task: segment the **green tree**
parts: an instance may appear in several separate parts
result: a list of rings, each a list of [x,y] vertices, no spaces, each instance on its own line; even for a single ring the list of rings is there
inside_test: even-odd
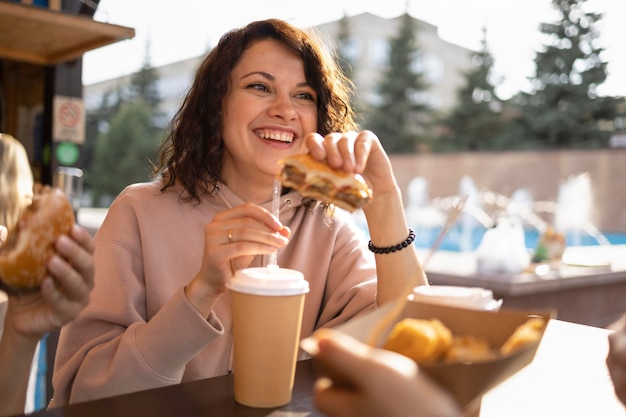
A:
[[[427,142],[425,128],[430,116],[430,107],[426,104],[423,93],[428,86],[419,67],[423,67],[423,57],[419,52],[417,37],[417,21],[406,12],[400,17],[400,27],[397,35],[389,41],[389,57],[387,69],[383,74],[383,78],[377,88],[377,92],[380,99],[378,103],[374,103],[365,122],[366,127],[376,132],[386,150],[391,153],[410,153],[415,152],[420,142]]]
[[[79,165],[84,171],[84,190],[91,190],[93,186],[91,181],[93,176],[92,168],[94,163],[96,145],[98,136],[107,128],[108,122],[119,109],[122,101],[120,90],[114,90],[103,95],[98,108],[86,112],[85,142],[81,150]]]
[[[603,15],[585,12],[582,7],[586,0],[552,0],[553,5],[560,15],[560,20],[553,23],[543,23],[540,27],[546,39],[543,50],[536,53],[535,61],[536,70],[532,82],[532,94],[521,94],[520,101],[523,120],[516,124],[525,128],[527,140],[532,142],[532,146],[540,148],[591,148],[606,147],[612,129],[606,129],[607,124],[611,125],[617,117],[617,108],[618,98],[598,96],[597,88],[606,81],[606,64],[601,57],[603,49],[599,46],[597,24]]]
[[[502,116],[502,102],[496,95],[493,70],[494,60],[489,50],[486,39],[486,28],[483,28],[483,36],[481,42],[481,49],[472,55],[472,68],[464,73],[465,83],[457,92],[457,103],[450,113],[445,116],[441,124],[445,132],[434,145],[434,150],[451,150],[455,151],[492,149],[496,146],[496,137],[503,131],[504,123]]]
[[[152,163],[155,159],[159,141],[163,130],[155,126],[152,106],[140,100],[123,104],[111,120],[108,131],[100,135],[96,144],[92,178],[93,192],[93,203],[97,205],[106,204],[128,185],[137,182],[143,182],[149,180],[152,167]]]
[[[345,11],[343,16],[338,23],[339,26],[337,36],[335,57],[345,77],[354,82],[354,71],[356,67],[356,63],[355,60],[358,59],[358,52],[356,49],[358,45],[355,44],[355,39],[353,38],[350,24],[350,20]],[[358,86],[356,86],[352,93],[350,100],[353,106],[356,110],[356,115],[358,119],[361,115],[359,99],[357,93]]]
[[[148,180],[151,169],[150,161],[154,161],[163,131],[163,116],[159,110],[161,100],[158,88],[158,73],[150,64],[149,49],[147,45],[145,61],[141,69],[130,77],[130,83],[126,86],[121,86],[115,91],[105,94],[100,107],[87,115],[88,124],[87,128],[96,139],[93,149],[92,165],[85,176],[85,183],[92,195],[92,201],[94,205],[106,204],[128,184]]]
[[[354,54],[353,46],[351,38],[351,31],[349,18],[344,11],[344,14],[338,23],[339,27],[337,37],[337,59],[344,74],[347,78],[352,78],[352,74],[354,66],[353,58]]]
[[[156,110],[161,102],[161,98],[158,87],[158,81],[159,79],[157,70],[151,65],[150,45],[149,40],[146,44],[146,49],[143,64],[141,70],[131,75],[131,83],[129,87],[129,101],[142,100]]]

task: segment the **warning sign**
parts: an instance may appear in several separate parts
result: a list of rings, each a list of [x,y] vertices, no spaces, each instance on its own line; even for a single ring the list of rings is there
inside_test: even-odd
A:
[[[53,102],[53,142],[69,142],[77,144],[84,144],[85,138],[85,120],[84,103],[81,98],[61,96],[55,96]]]

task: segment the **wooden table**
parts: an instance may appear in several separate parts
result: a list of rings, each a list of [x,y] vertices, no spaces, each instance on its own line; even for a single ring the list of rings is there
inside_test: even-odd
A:
[[[543,275],[529,273],[513,274],[478,271],[475,253],[439,251],[433,256],[426,269],[427,276],[431,284],[482,287],[492,290],[496,298],[503,299],[502,308],[524,310],[552,310],[557,312],[557,319],[604,328],[616,320],[626,311],[626,245],[574,247],[567,248],[565,254],[571,262],[587,262],[591,265],[597,260],[599,266],[580,266],[566,264]],[[600,266],[604,261],[608,264]],[[426,255],[421,253],[422,258]]]
[[[549,417],[562,416],[575,417],[579,416],[626,417],[626,411],[615,395],[612,383],[605,362],[608,346],[609,330],[557,320],[551,320],[532,363],[492,390],[483,397],[480,417]]]
[[[603,329],[556,320],[551,320],[533,362],[484,396],[480,417],[552,417],[557,416],[580,417],[600,416],[605,417],[624,417],[626,413],[623,406],[616,397],[604,362],[608,348],[607,337],[610,331]],[[312,390],[316,375],[313,362],[308,360],[298,363],[293,399],[287,406],[275,409],[255,409],[239,405],[233,400],[232,375],[213,378],[108,398],[35,413],[30,416],[49,417],[87,417],[114,417],[156,417],[165,416],[188,417],[317,417],[323,415],[314,409],[312,401]]]

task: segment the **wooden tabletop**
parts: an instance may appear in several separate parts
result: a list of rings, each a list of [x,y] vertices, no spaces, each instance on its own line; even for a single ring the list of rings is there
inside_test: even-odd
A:
[[[612,383],[605,362],[608,346],[609,330],[551,319],[532,363],[492,390],[483,397],[480,417],[530,417],[579,416],[626,417],[626,411],[615,395]]]
[[[552,417],[557,416],[580,417],[626,417],[626,411],[614,394],[613,387],[604,362],[608,348],[608,330],[556,320],[552,320],[549,324],[535,357],[532,363],[492,390],[483,397],[480,417]],[[316,375],[313,361],[307,360],[298,363],[293,399],[287,406],[275,409],[255,409],[239,405],[233,400],[232,375],[208,379],[113,397],[35,413],[30,416],[105,417],[115,416],[152,417],[168,416],[185,417],[203,416],[208,417],[292,417],[296,416],[322,417],[315,409],[312,400],[312,390]]]

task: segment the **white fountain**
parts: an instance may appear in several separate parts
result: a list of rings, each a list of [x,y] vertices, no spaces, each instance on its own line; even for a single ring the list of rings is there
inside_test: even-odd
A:
[[[416,235],[415,240],[417,245],[421,247],[425,247],[430,245],[438,229],[442,227],[445,221],[445,214],[430,205],[428,181],[423,177],[415,177],[409,183],[407,190],[407,203],[405,208],[405,212],[409,226],[414,230]]]
[[[567,234],[571,239],[572,246],[580,246],[582,242],[583,233],[587,233],[595,239],[600,244],[610,244],[607,239],[597,228],[591,221],[593,204],[593,199],[591,183],[591,179],[589,173],[585,173],[569,177],[565,182],[560,185],[554,216],[555,229]]]
[[[461,178],[460,185],[460,196],[468,196],[458,221],[460,225],[459,248],[462,251],[474,251],[474,234],[477,228],[484,228],[476,215],[475,212],[484,212],[482,206],[482,199],[473,179],[466,175]]]
[[[534,228],[541,234],[547,229],[547,223],[535,213],[534,208],[535,202],[530,192],[526,189],[516,189],[506,204],[506,212],[508,216],[512,216],[520,218],[524,222],[524,226]]]

